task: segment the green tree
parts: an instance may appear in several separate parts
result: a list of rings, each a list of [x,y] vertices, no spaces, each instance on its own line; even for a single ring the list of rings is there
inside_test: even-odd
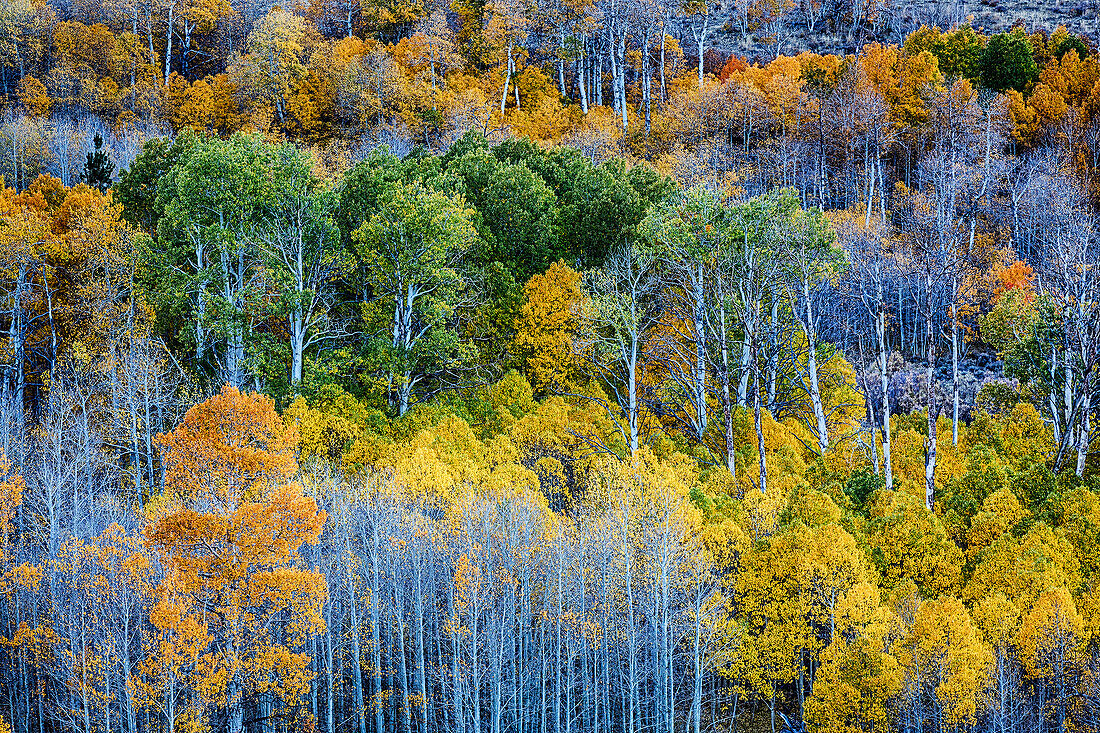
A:
[[[477,240],[471,212],[461,198],[428,189],[417,183],[391,184],[380,196],[378,210],[351,235],[363,268],[367,327],[379,354],[386,395],[395,414],[404,415],[419,394],[429,393],[441,387],[440,378],[461,362],[461,344],[454,327],[454,318],[467,285],[462,269],[464,256]]]
[[[151,233],[155,231],[160,217],[163,213],[163,207],[157,207],[157,189],[160,181],[196,141],[196,135],[186,127],[174,140],[156,138],[146,141],[141,151],[128,168],[121,171],[119,179],[113,189],[114,199],[123,206],[123,218],[133,226]]]
[[[1079,59],[1083,60],[1089,56],[1089,49],[1087,43],[1079,36],[1072,34],[1067,34],[1060,38],[1057,30],[1051,40],[1056,41],[1053,45],[1053,55],[1060,61],[1065,54],[1072,50],[1076,52]]]
[[[622,160],[613,159],[596,166],[576,148],[560,147],[544,150],[527,140],[506,140],[493,149],[493,154],[504,163],[524,165],[544,180],[557,197],[558,215],[563,256],[570,261],[578,260],[586,267],[600,266],[610,250],[632,238],[650,206],[668,197],[674,189],[672,181],[647,165],[638,165],[628,168]]]
[[[111,185],[115,164],[111,161],[109,153],[104,150],[102,137],[97,133],[94,137],[94,150],[87,154],[83,173],[81,178],[83,182],[90,186],[97,188],[101,192],[105,192]]]
[[[905,39],[904,50],[907,56],[914,57],[927,50],[936,58],[940,72],[946,77],[965,78],[974,83],[979,79],[980,63],[987,39],[980,35],[969,25],[963,25],[950,32],[941,32],[939,28],[923,26]]]
[[[339,330],[329,314],[334,301],[332,288],[335,282],[351,265],[351,259],[339,247],[338,229],[330,216],[335,204],[332,192],[322,186],[312,173],[310,158],[291,144],[283,144],[277,149],[272,168],[273,196],[262,212],[252,237],[260,246],[264,260],[264,272],[270,299],[275,301],[275,315],[288,337],[290,353],[289,387],[296,391],[301,386],[306,350],[336,335]]]
[[[446,169],[447,174],[454,176],[459,190],[480,216],[483,244],[476,253],[478,264],[501,262],[509,269],[517,282],[524,282],[532,275],[543,272],[551,263],[568,255],[563,249],[557,218],[557,202],[553,192],[545,182],[524,165],[501,163],[486,150],[473,150],[452,162]]]
[[[1034,59],[1032,45],[1021,29],[1017,28],[1010,33],[1004,33],[993,36],[986,46],[979,60],[979,80],[982,85],[997,92],[1002,92],[1012,89],[1022,92],[1034,81],[1038,73],[1037,65]]]
[[[427,187],[438,189],[443,187],[444,181],[439,181],[442,159],[414,152],[403,158],[394,155],[387,147],[383,146],[371,152],[368,157],[354,166],[344,174],[337,189],[337,205],[336,220],[346,244],[351,247],[351,234],[376,212],[383,196],[393,184],[404,182],[418,182]]]
[[[264,324],[264,315],[270,305],[266,298],[262,251],[253,235],[262,222],[276,191],[274,168],[276,149],[257,135],[237,134],[226,141],[213,138],[198,139],[169,171],[158,188],[158,204],[165,212],[158,222],[158,238],[162,250],[158,265],[172,287],[160,297],[190,325],[195,369],[201,373],[215,372],[219,380],[239,387],[255,375],[247,363],[250,342]]]

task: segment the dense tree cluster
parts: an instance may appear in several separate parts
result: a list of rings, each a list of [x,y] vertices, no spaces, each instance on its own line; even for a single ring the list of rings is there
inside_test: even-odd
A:
[[[119,166],[126,168],[147,140],[188,129],[222,135],[253,131],[307,145],[336,172],[382,141],[402,155],[418,145],[441,152],[472,128],[497,141],[510,136],[577,145],[596,160],[619,156],[647,159],[685,182],[712,170],[753,184],[792,185],[823,200],[851,199],[867,181],[851,180],[860,164],[881,163],[888,196],[891,177],[909,181],[927,143],[936,94],[962,78],[983,91],[1007,93],[1013,138],[1021,147],[1067,145],[1080,166],[1095,168],[1087,141],[1096,139],[1096,60],[1088,41],[1063,29],[1028,32],[1021,26],[989,35],[965,25],[945,33],[934,27],[907,27],[898,10],[879,0],[738,0],[729,7],[700,2],[466,0],[396,3],[385,0],[319,0],[290,7],[222,0],[63,3],[44,0],[10,0],[0,10],[0,104],[0,175],[21,189],[43,171],[72,186],[97,133]],[[828,26],[850,55],[783,54],[786,29],[794,20],[808,29]],[[737,36],[759,51],[752,65],[725,50]]]
[[[1100,157],[1100,61],[1076,35],[920,28],[901,47],[870,44],[848,58],[803,54],[756,65],[699,54],[717,22],[708,6],[532,6],[496,1],[443,7],[330,4],[293,9],[220,5],[3,5],[5,112],[0,244],[0,727],[19,733],[530,732],[825,731],[1100,731],[1100,466],[1094,446],[1100,407]],[[785,8],[754,4],[742,32],[781,34]],[[852,27],[875,23],[875,8],[845,9]],[[675,28],[696,42],[696,64],[688,69]]]

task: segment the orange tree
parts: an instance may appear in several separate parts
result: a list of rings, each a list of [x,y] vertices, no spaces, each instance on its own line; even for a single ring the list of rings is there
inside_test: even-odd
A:
[[[292,718],[310,683],[309,657],[302,650],[307,640],[324,629],[320,611],[327,591],[324,576],[307,568],[298,552],[303,544],[316,544],[326,517],[313,499],[303,496],[300,485],[291,480],[298,469],[292,451],[295,436],[287,433],[269,398],[257,394],[245,395],[227,385],[219,394],[190,409],[177,429],[158,438],[166,466],[164,495],[151,506],[147,542],[164,566],[165,575],[150,617],[154,630],[148,641],[154,652],[145,662],[139,697],[166,718],[166,729],[192,722],[239,732],[249,719]],[[192,688],[186,705],[176,704],[184,686]]]

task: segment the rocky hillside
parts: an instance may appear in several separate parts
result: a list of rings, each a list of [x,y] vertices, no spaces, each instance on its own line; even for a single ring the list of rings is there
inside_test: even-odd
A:
[[[870,0],[863,5],[878,7],[853,27],[852,4],[843,0],[815,0],[821,7],[814,14],[812,0],[788,0],[794,4],[782,19],[745,31],[741,19],[745,3],[729,0],[720,0],[720,7],[716,6],[719,29],[711,35],[711,48],[719,58],[735,53],[750,60],[766,61],[780,53],[789,55],[803,51],[823,53],[852,53],[866,43],[875,41],[901,44],[909,33],[923,25],[947,28],[969,21],[977,29],[989,33],[1002,32],[1021,22],[1029,31],[1041,29],[1051,32],[1060,25],[1085,38],[1094,46],[1100,41],[1100,0],[918,0],[911,2],[896,0]],[[680,30],[685,53],[694,55],[694,40],[687,26]],[[755,0],[756,7],[766,0]],[[781,0],[771,0],[777,6]]]

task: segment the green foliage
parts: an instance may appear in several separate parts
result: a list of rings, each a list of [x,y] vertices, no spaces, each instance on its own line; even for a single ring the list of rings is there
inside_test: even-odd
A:
[[[168,259],[164,264],[182,274],[176,278],[181,286],[163,295],[171,303],[186,306],[186,317],[197,325],[192,337],[196,370],[211,368],[206,359],[229,360],[228,370],[238,376],[244,368],[243,361],[252,333],[247,327],[252,311],[266,306],[264,291],[255,275],[260,257],[249,234],[260,223],[276,192],[276,182],[272,175],[274,152],[259,136],[235,135],[226,142],[215,138],[201,138],[185,152],[158,185],[157,205],[164,212],[158,223],[157,235]],[[212,350],[208,338],[225,344]]]
[[[342,176],[338,190],[338,198],[337,221],[345,241],[350,241],[351,233],[357,229],[377,210],[380,199],[386,189],[393,184],[404,180],[405,172],[400,158],[394,155],[384,146],[372,151],[365,160],[359,162]]]
[[[866,506],[869,498],[877,491],[883,490],[885,484],[884,477],[872,471],[868,468],[861,468],[852,472],[844,486],[844,492],[851,500],[856,507],[861,508]]]
[[[513,367],[516,357],[513,346],[516,320],[519,316],[524,300],[522,285],[516,281],[511,271],[502,263],[494,262],[483,268],[473,270],[469,275],[474,291],[480,294],[477,303],[469,314],[464,324],[464,338],[475,345],[478,353],[476,363],[499,370],[507,370]]]
[[[160,181],[198,139],[190,130],[186,130],[173,140],[165,138],[155,138],[146,142],[128,169],[122,171],[113,191],[114,198],[123,206],[123,218],[133,226],[144,231],[155,232],[160,217],[164,209],[157,204],[157,188]]]
[[[1079,59],[1083,60],[1089,56],[1089,48],[1084,39],[1076,35],[1070,34],[1065,37],[1057,41],[1052,50],[1054,57],[1061,61],[1063,56],[1071,50],[1075,52]]]
[[[445,154],[440,158],[444,168],[449,168],[454,161],[472,152],[489,151],[493,148],[487,138],[477,130],[471,129],[452,144]],[[505,143],[505,151],[510,144]]]
[[[468,355],[461,350],[461,341],[454,326],[459,300],[468,285],[462,269],[465,255],[478,241],[472,221],[473,214],[461,198],[428,189],[417,183],[393,183],[381,191],[376,212],[351,234],[364,279],[365,303],[364,324],[376,352],[390,403],[397,415],[403,415],[422,392],[439,388],[430,377],[455,369]]]
[[[109,154],[103,150],[103,138],[97,133],[94,137],[94,150],[88,153],[81,179],[86,184],[104,192],[111,186],[115,165],[111,160]]]
[[[387,147],[383,146],[372,151],[366,158],[344,173],[338,187],[336,220],[345,242],[349,244],[351,233],[357,229],[376,212],[386,191],[392,184],[417,182],[428,187],[440,187],[440,160],[434,156],[412,153],[403,159],[393,155]]]
[[[504,163],[522,164],[541,177],[553,191],[558,202],[563,255],[567,261],[579,261],[582,267],[592,267],[601,264],[611,248],[633,238],[640,223],[649,207],[671,196],[675,186],[671,180],[658,174],[651,166],[640,164],[628,168],[622,160],[612,159],[595,167],[578,149],[558,146],[545,151],[527,140],[506,140],[492,150],[494,155]]]
[[[994,381],[982,385],[975,398],[975,408],[994,416],[998,416],[1011,411],[1021,401],[1021,396],[1011,383],[1000,381]]]
[[[999,93],[1012,89],[1024,93],[1038,76],[1038,68],[1034,58],[1032,45],[1021,29],[1018,28],[1009,33],[1003,33],[991,37],[982,54],[978,63],[980,84]]]
[[[281,398],[301,385],[305,353],[332,329],[328,289],[334,279],[348,275],[352,260],[339,249],[338,231],[331,217],[336,198],[313,177],[311,158],[291,144],[272,145],[259,136],[237,134],[225,141],[214,137],[190,138],[178,147],[151,146],[130,174],[126,194],[156,217],[158,246],[147,253],[144,276],[163,328],[174,336],[173,346],[188,354],[185,362],[200,379],[227,380],[237,385],[250,378]],[[148,178],[167,165],[158,183],[155,203],[148,204]]]
[[[988,39],[978,33],[967,23],[949,32],[943,32],[937,27],[930,28],[923,25],[906,38],[903,48],[907,56],[915,56],[924,51],[930,52],[937,60],[939,71],[947,78],[964,78],[976,83],[979,78],[982,55]]]
[[[486,149],[474,149],[452,160],[445,171],[458,182],[460,192],[479,214],[482,244],[473,255],[480,264],[500,262],[510,269],[517,282],[525,282],[531,275],[544,271],[549,264],[567,255],[559,233],[556,198],[546,183],[523,164],[501,163]]]

